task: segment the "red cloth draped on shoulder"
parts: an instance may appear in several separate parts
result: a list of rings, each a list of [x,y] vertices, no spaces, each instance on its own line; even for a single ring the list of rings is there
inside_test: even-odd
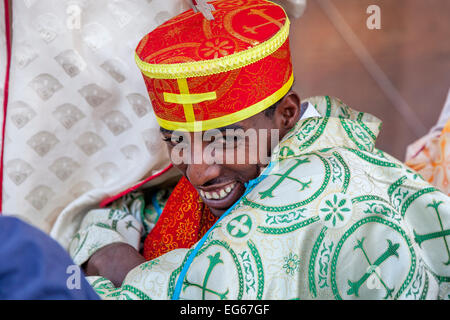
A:
[[[203,202],[196,190],[186,178],[182,177],[170,196],[155,226],[148,235],[144,243],[143,255],[146,260],[152,260],[170,251],[180,248],[189,248],[195,244],[213,225],[217,219]]]

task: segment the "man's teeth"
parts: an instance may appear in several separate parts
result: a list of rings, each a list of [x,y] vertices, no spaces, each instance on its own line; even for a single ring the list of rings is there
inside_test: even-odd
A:
[[[225,187],[219,191],[213,192],[206,192],[202,190],[200,190],[200,195],[204,198],[208,199],[209,201],[210,199],[219,200],[225,198],[234,188],[236,184],[236,182]]]

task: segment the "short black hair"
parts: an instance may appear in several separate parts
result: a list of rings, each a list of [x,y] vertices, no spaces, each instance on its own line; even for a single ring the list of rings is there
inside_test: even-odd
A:
[[[277,108],[283,99],[284,97],[278,101],[271,106],[264,110],[264,115],[269,118],[273,118],[274,115]]]
[[[263,111],[266,117],[271,118],[273,118],[275,111],[283,99],[291,92],[293,85],[292,85],[287,93],[279,100],[271,106],[266,109]],[[295,84],[295,81],[294,82]]]

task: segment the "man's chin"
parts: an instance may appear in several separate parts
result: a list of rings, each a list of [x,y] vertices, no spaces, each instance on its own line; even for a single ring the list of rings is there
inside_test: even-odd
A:
[[[229,195],[229,196],[221,200],[203,199],[203,201],[208,207],[214,216],[220,217],[239,200],[245,191],[245,187],[243,183],[238,182],[235,187],[233,191]]]
[[[229,209],[217,209],[209,208],[211,212],[215,217],[219,218]]]

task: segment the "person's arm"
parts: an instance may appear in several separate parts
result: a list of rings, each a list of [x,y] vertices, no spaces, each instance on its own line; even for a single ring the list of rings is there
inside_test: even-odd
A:
[[[96,300],[100,298],[91,287],[79,269],[75,268],[74,262],[70,258],[67,253],[56,241],[40,230],[16,218],[0,216],[0,300]]]
[[[137,265],[145,261],[138,251],[140,244],[141,237],[144,232],[142,223],[140,221],[140,209],[145,205],[142,197],[138,196],[128,202],[112,209],[95,209],[87,213],[83,220],[77,233],[74,237],[69,247],[69,251],[75,262],[83,268],[88,276],[101,276],[111,280],[114,285],[120,286],[126,274]]]
[[[93,254],[86,263],[85,262],[82,266],[87,276],[100,276],[109,279],[115,287],[119,287],[122,285],[123,281],[128,273],[137,266],[145,262],[144,258],[135,248],[128,244],[124,243],[113,243],[100,249]]]

